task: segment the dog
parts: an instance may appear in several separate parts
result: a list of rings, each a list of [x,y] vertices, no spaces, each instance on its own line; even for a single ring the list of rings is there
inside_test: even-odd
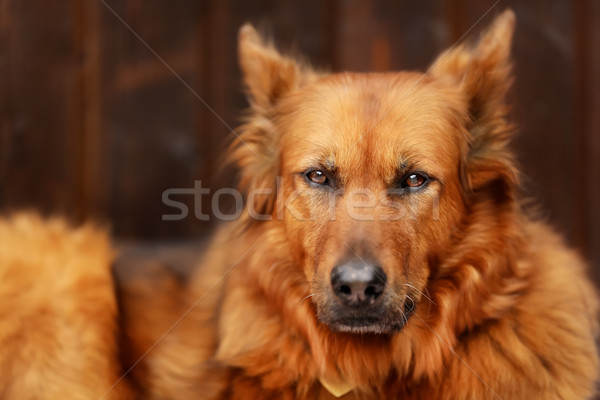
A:
[[[122,369],[107,368],[107,377],[122,376],[102,396],[154,399],[450,399],[592,399],[598,375],[598,300],[582,260],[547,225],[527,215],[518,194],[519,175],[513,155],[508,146],[514,130],[507,118],[506,95],[511,83],[510,46],[516,17],[510,9],[501,13],[475,43],[455,46],[443,53],[425,73],[324,73],[281,53],[247,24],[239,30],[239,57],[251,108],[230,149],[230,158],[240,169],[240,188],[246,193],[247,207],[240,219],[222,226],[204,252],[191,279],[180,280],[159,268],[117,279],[118,329],[102,323],[107,332],[120,336],[119,343],[102,347],[90,341],[95,360],[120,354]],[[101,288],[107,299],[113,294],[106,288]]]

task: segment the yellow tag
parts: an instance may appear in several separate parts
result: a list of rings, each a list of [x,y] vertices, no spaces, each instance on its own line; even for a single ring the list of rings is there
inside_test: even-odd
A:
[[[319,380],[323,387],[327,390],[333,395],[338,398],[354,390],[356,386],[344,380],[334,382],[327,380],[324,378],[320,378]]]

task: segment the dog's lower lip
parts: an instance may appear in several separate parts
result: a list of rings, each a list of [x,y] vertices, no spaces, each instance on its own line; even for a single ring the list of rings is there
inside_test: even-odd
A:
[[[347,318],[335,321],[334,320],[334,324],[346,326],[351,327],[365,327],[378,325],[382,324],[380,320],[376,318]]]
[[[404,323],[390,323],[380,319],[366,317],[364,318],[348,318],[336,320],[328,324],[332,330],[339,332],[365,334],[388,334],[398,332],[404,327]]]

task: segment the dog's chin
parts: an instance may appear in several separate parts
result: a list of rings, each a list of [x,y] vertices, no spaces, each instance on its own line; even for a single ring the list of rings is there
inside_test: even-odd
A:
[[[349,318],[326,322],[332,331],[341,333],[362,334],[388,335],[396,333],[402,330],[405,324],[402,322],[389,322],[372,318]]]

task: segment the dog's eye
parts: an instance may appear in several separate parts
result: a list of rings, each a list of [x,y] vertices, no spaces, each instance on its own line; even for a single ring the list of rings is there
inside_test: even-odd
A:
[[[326,175],[323,171],[319,170],[315,170],[308,172],[306,175],[307,179],[311,182],[318,185],[326,185],[330,182],[329,181]]]
[[[407,176],[406,176],[401,184],[402,186],[407,188],[416,189],[421,187],[426,184],[428,180],[427,176],[421,173],[411,173]]]

